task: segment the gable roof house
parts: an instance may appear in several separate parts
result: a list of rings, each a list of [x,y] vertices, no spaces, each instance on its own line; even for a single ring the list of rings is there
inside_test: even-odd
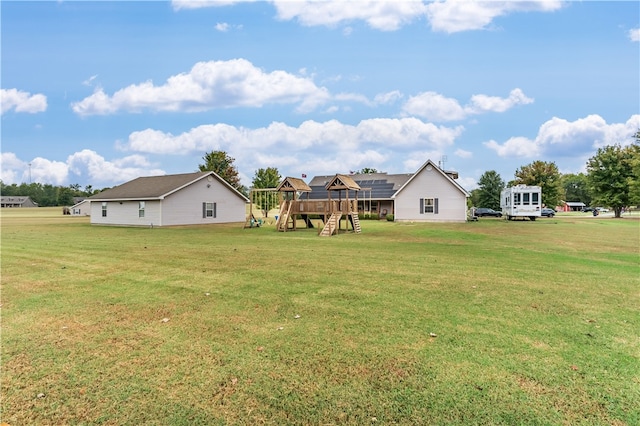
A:
[[[395,221],[430,221],[463,222],[467,220],[467,198],[471,195],[455,181],[451,173],[446,173],[429,159],[418,170],[393,196]]]
[[[89,198],[91,213],[91,224],[130,226],[163,226],[213,224],[241,222],[246,221],[246,205],[250,200],[212,171],[159,176],[141,177],[104,191]]]
[[[415,173],[401,174],[374,173],[366,174],[352,174],[348,176],[362,188],[357,196],[359,212],[384,218],[388,214],[394,214],[394,221],[467,221],[467,210],[466,199],[471,195],[454,180],[458,178],[458,173],[441,169],[429,159]],[[327,197],[327,191],[325,187],[333,176],[315,176],[308,185],[312,190],[309,194],[309,199],[322,199]],[[356,192],[347,194],[351,198],[356,198]]]
[[[38,207],[38,204],[33,201],[29,196],[1,196],[0,207],[5,208],[13,208],[34,207]]]

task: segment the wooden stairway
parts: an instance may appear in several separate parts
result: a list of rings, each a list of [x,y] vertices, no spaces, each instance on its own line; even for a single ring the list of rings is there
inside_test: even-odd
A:
[[[290,215],[290,213],[293,203],[285,200],[281,204],[279,216],[276,225],[276,229],[279,231],[286,231],[288,227],[288,223]]]
[[[342,214],[340,213],[332,213],[332,214],[325,224],[323,228],[319,234],[319,236],[330,236],[337,232],[339,224],[340,218],[341,220]]]
[[[351,214],[350,212],[351,221],[355,233],[361,233],[361,227],[358,214],[359,213],[353,212]]]

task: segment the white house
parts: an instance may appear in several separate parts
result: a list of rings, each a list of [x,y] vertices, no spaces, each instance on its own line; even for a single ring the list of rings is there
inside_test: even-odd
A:
[[[441,221],[446,222],[467,220],[467,209],[466,200],[471,195],[456,182],[458,176],[457,172],[443,170],[429,159],[420,167],[416,173],[396,174],[379,173],[359,174],[352,174],[348,176],[362,189],[357,193],[352,190],[345,194],[349,199],[358,199],[358,212],[364,214],[369,214],[382,218],[389,214],[394,214],[394,221]],[[324,187],[334,176],[315,176],[309,184],[311,191],[304,196],[312,200],[318,200],[327,198],[327,191]]]
[[[244,222],[246,218],[246,205],[250,200],[213,172],[195,172],[195,173],[142,177],[104,191],[89,198],[92,224],[130,226],[164,226]]]
[[[422,221],[445,222],[463,222],[467,220],[467,206],[466,202],[470,194],[455,181],[450,173],[446,173],[429,159],[392,196],[394,203],[394,217],[396,221]]]
[[[69,213],[73,216],[89,216],[91,212],[90,208],[92,202],[88,199],[84,199],[76,204],[69,208]]]

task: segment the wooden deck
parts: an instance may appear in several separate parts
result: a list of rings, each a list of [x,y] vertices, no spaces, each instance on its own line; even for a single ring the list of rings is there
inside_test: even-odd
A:
[[[293,200],[291,207],[290,214],[309,214],[330,215],[334,213],[340,213],[344,214],[357,213],[357,200]]]

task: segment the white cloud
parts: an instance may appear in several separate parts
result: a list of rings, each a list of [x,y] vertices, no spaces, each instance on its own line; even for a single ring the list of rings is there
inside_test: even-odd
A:
[[[532,11],[545,12],[557,10],[562,7],[562,2],[558,0],[509,1],[485,1],[448,0],[433,2],[427,5],[427,14],[432,30],[440,32],[452,33],[464,31],[485,29],[495,18],[516,12],[528,12]]]
[[[518,88],[511,91],[508,98],[503,98],[492,96],[483,95],[481,94],[472,96],[470,103],[465,109],[468,113],[478,114],[491,111],[492,112],[503,112],[508,110],[517,105],[526,105],[534,102],[533,98],[529,98]]]
[[[35,182],[57,185],[62,185],[66,182],[68,171],[66,164],[58,161],[53,161],[39,157],[26,161],[19,159],[14,153],[8,152],[3,152],[0,157],[1,173],[2,182],[6,184],[37,183]]]
[[[524,157],[531,158],[539,156],[556,157],[578,157],[592,154],[597,148],[615,144],[628,145],[633,142],[633,135],[640,126],[640,115],[633,115],[624,123],[607,124],[605,120],[598,115],[590,115],[572,122],[555,117],[542,124],[534,141],[525,137],[514,137],[501,144],[493,140],[483,143],[487,147],[493,150],[501,157]]]
[[[8,184],[26,182],[28,182],[28,166],[26,162],[19,160],[14,153],[0,153],[0,178],[4,184]],[[26,173],[27,180],[24,179]]]
[[[372,28],[384,31],[392,31],[425,15],[426,7],[421,1],[370,1],[366,0],[348,1],[304,1],[274,0],[273,3],[276,8],[278,18],[282,20],[290,20],[295,19],[303,25],[308,26],[335,26],[342,23],[357,20],[365,21]]]
[[[490,149],[495,151],[500,157],[521,157],[530,158],[538,156],[540,153],[540,147],[533,141],[525,137],[514,137],[509,139],[501,145],[497,142],[493,140],[484,143],[485,146]]]
[[[112,186],[142,176],[166,174],[163,170],[154,168],[144,156],[137,154],[114,160],[108,161],[94,151],[86,149],[68,156],[66,162],[50,160],[38,157],[28,161],[19,160],[14,153],[1,153],[1,166],[2,180],[5,184],[34,182],[65,186],[80,181],[92,182],[93,187],[106,186]]]
[[[457,149],[454,153],[454,155],[461,158],[468,159],[473,157],[473,153],[469,151],[461,149]]]
[[[226,32],[229,30],[230,26],[228,23],[218,23],[215,25],[215,29],[221,32]]]
[[[226,6],[244,2],[250,2],[256,0],[172,0],[172,5],[174,10],[189,9],[196,9],[210,7],[215,7]]]
[[[86,80],[82,82],[82,85],[89,86],[93,86],[93,84],[94,80],[99,76],[97,75],[93,75]]]
[[[410,97],[403,107],[403,111],[409,114],[425,118],[434,121],[448,121],[461,120],[467,115],[456,99],[451,98],[447,98],[438,93],[429,91]]]
[[[265,72],[244,59],[235,59],[227,61],[198,62],[188,73],[183,73],[169,77],[164,85],[156,86],[150,81],[120,89],[111,96],[107,95],[102,88],[98,88],[91,96],[72,104],[73,109],[78,115],[112,114],[119,111],[139,112],[143,110],[166,111],[201,111],[217,108],[246,107],[259,107],[269,103],[298,104],[297,111],[307,112],[326,102],[331,97],[326,89],[315,85],[310,79],[304,78],[282,71]]]
[[[45,95],[41,94],[36,94],[32,95],[28,92],[20,91],[16,89],[0,89],[1,109],[2,114],[12,109],[16,112],[36,113],[46,111],[47,107],[47,99]]]
[[[395,103],[399,99],[403,98],[403,94],[399,91],[395,90],[390,92],[385,93],[381,93],[375,96],[374,102],[379,105],[386,105]]]
[[[357,0],[270,0],[276,10],[277,18],[281,20],[296,20],[301,24],[307,26],[324,26],[333,27],[355,21],[364,21],[372,28],[383,31],[394,31],[419,19],[426,18],[434,31],[452,33],[456,32],[483,29],[489,26],[495,18],[516,12],[547,12],[556,10],[562,7],[562,0],[499,1],[439,0],[428,2],[416,0],[402,1]],[[172,0],[174,10],[227,6],[252,0],[231,1],[215,0]],[[344,36],[349,36],[353,29],[348,26],[343,29]]]
[[[636,42],[640,42],[640,28],[636,28],[628,31],[628,36],[631,41]]]
[[[432,121],[442,122],[443,121],[453,121],[465,119],[469,115],[490,112],[504,112],[518,105],[533,103],[534,100],[526,96],[521,89],[517,88],[511,91],[508,98],[503,98],[481,94],[473,95],[469,103],[464,107],[455,99],[446,97],[436,92],[424,92],[409,98],[402,108],[404,113],[425,118]]]
[[[249,129],[222,124],[206,125],[199,126],[179,135],[174,135],[157,130],[151,129],[131,133],[127,143],[122,149],[138,152],[160,154],[184,154],[214,150],[225,150],[250,151],[259,147],[262,152],[271,149],[285,150],[289,152],[300,152],[308,148],[319,147],[326,151],[339,151],[350,152],[365,144],[371,144],[392,147],[430,146],[442,149],[453,144],[464,129],[460,126],[453,128],[438,126],[413,118],[392,119],[377,118],[362,121],[355,126],[341,123],[336,120],[321,122],[309,120],[304,122],[298,127],[292,127],[280,122],[273,122],[267,128]]]

